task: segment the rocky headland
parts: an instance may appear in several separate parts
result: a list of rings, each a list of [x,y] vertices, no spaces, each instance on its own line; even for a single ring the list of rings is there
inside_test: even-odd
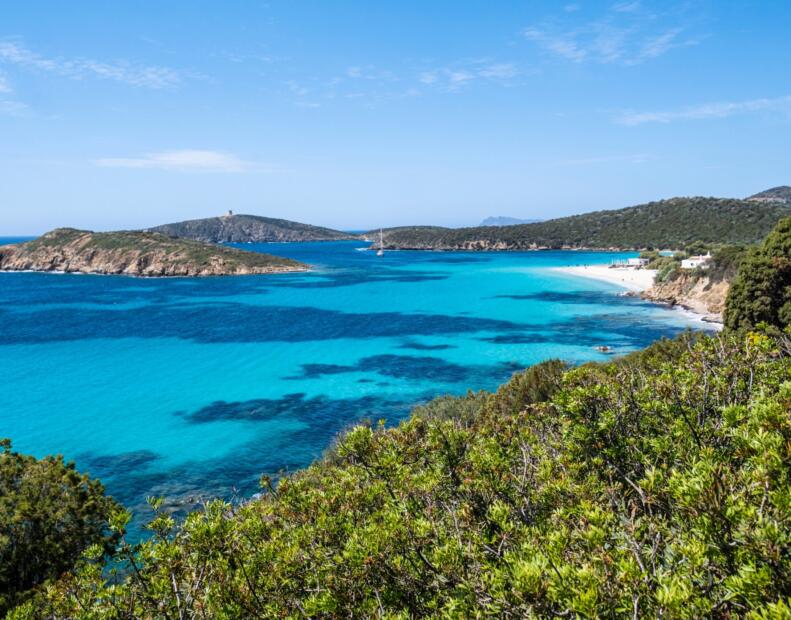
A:
[[[675,280],[664,282],[656,282],[640,295],[646,300],[673,305],[677,305],[703,316],[704,321],[721,323],[726,299],[730,286],[730,282],[726,280],[714,281],[707,277],[691,273],[680,274]]]
[[[281,273],[308,270],[307,265],[289,259],[190,240],[173,238],[159,233],[125,231],[100,233],[61,227],[34,240],[15,245],[0,246],[0,271],[30,271],[125,275],[151,277],[181,276],[185,277]]]

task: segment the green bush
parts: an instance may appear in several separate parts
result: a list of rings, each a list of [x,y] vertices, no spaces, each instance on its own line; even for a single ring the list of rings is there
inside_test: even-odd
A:
[[[119,545],[114,565],[104,565],[93,553],[72,573],[13,612],[11,618],[174,618],[375,617],[754,618],[787,617],[791,592],[791,368],[789,339],[756,334],[709,337],[686,335],[605,365],[590,364],[566,371],[557,361],[516,376],[496,393],[435,402],[395,428],[359,426],[340,438],[333,463],[320,462],[282,482],[271,492],[238,508],[216,500],[178,524],[155,505],[150,538],[137,546]]]
[[[657,270],[655,281],[659,283],[671,282],[678,278],[681,272],[680,263],[672,259],[670,259],[655,267]]]
[[[72,568],[75,562],[90,545],[108,545],[108,551],[115,542],[106,536],[106,526],[112,512],[117,508],[113,500],[105,496],[100,483],[76,472],[73,463],[65,463],[61,457],[50,457],[40,460],[13,452],[9,440],[2,440],[0,458],[0,614],[30,593],[32,589]]]
[[[749,329],[763,323],[783,329],[791,324],[791,218],[782,219],[760,246],[750,249],[741,262],[737,276],[733,283],[727,300],[724,319],[728,329],[740,330]]]

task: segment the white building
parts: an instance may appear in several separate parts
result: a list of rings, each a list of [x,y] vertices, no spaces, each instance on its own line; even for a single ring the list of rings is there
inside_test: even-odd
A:
[[[649,263],[649,259],[645,258],[628,258],[627,261],[627,267],[643,267]]]
[[[695,269],[700,267],[704,269],[708,267],[708,262],[711,258],[710,254],[704,255],[692,256],[688,258],[681,261],[681,269]]]

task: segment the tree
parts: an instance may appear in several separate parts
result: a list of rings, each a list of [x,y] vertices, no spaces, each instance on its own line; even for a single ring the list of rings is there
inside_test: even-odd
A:
[[[726,304],[725,325],[732,330],[749,329],[763,322],[782,329],[791,324],[791,217],[780,221],[759,247],[751,249],[741,264],[738,274],[732,285]]]
[[[100,483],[76,471],[73,463],[66,463],[61,456],[38,459],[12,451],[10,440],[0,440],[0,573],[0,615],[24,598],[25,594],[38,585],[69,570],[87,547],[98,543],[110,548],[114,541],[106,533],[106,525],[109,517],[117,508],[116,502],[104,494],[104,488]]]

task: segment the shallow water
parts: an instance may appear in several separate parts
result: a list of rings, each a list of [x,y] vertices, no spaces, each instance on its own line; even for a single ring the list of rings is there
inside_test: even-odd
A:
[[[593,347],[606,343],[621,353],[642,347],[662,336],[672,336],[691,324],[685,315],[618,294],[617,286],[550,271],[549,266],[604,263],[633,254],[578,252],[483,253],[388,252],[384,257],[354,249],[360,242],[244,245],[245,249],[271,252],[309,262],[315,270],[305,274],[195,279],[137,279],[122,277],[0,272],[0,436],[10,437],[18,451],[36,454],[61,453],[104,481],[112,494],[140,514],[146,495],[165,495],[175,504],[202,496],[255,493],[259,476],[297,469],[319,456],[337,433],[362,418],[398,421],[415,404],[436,395],[497,387],[517,369],[553,357],[573,363],[607,358]]]

